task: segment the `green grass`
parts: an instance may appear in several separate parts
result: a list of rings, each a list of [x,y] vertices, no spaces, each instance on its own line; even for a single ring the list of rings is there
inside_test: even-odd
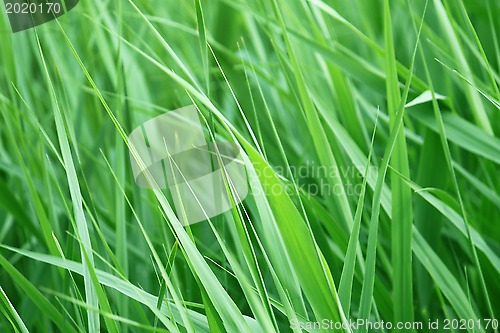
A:
[[[275,0],[150,2],[137,0],[103,1],[81,1],[74,10],[54,21],[25,32],[11,34],[4,8],[0,15],[0,298],[0,332],[329,332],[325,327],[312,328],[306,323],[367,319],[373,322],[421,322],[424,329],[370,329],[362,327],[331,330],[342,332],[432,332],[427,325],[439,319],[441,333],[445,320],[465,320],[476,325],[449,331],[498,332],[487,319],[500,319],[500,182],[497,175],[500,168],[500,49],[498,45],[500,5],[494,1],[430,0],[426,2],[396,1]],[[207,140],[232,142],[241,148],[251,194],[227,213],[197,224],[182,227],[169,190],[144,190],[135,184],[129,159],[130,145],[127,138],[131,131],[153,117],[195,103]]]

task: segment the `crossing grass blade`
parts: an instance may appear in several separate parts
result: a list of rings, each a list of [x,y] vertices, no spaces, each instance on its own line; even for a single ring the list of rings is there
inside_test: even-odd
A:
[[[398,322],[412,322],[414,317],[413,310],[412,244],[413,206],[411,190],[393,171],[391,177],[392,203],[391,239],[392,243],[392,273],[394,308],[394,320]],[[392,18],[389,1],[384,0],[384,37],[386,49],[385,57],[387,100],[387,104],[391,127],[394,131],[394,125],[398,116],[397,112],[403,112],[399,106],[401,101],[395,56],[394,43],[392,28]],[[399,129],[390,164],[391,168],[397,171],[406,177],[410,176],[406,138],[404,132],[404,123]],[[421,22],[424,22],[425,11]],[[411,62],[410,69],[414,68]]]
[[[368,319],[372,306],[373,289],[375,277],[376,255],[378,232],[379,217],[382,191],[385,177],[393,151],[396,147],[400,129],[403,123],[403,118],[406,101],[408,94],[412,76],[411,75],[419,43],[422,26],[420,26],[415,47],[412,58],[409,81],[406,82],[402,97],[397,99],[400,100],[397,112],[394,119],[391,133],[389,138],[389,142],[382,161],[377,180],[373,201],[373,210],[370,222],[367,248],[366,267],[365,281],[364,279],[360,303],[360,318]],[[389,12],[388,2],[386,0],[385,5],[386,15],[390,15]],[[367,327],[363,326],[360,331],[366,333]],[[410,294],[412,290],[404,290],[403,292]],[[398,311],[402,309],[395,310],[395,315],[399,315]],[[413,316],[413,313],[404,315]],[[404,270],[404,267],[396,267]],[[409,264],[404,261],[403,265]],[[397,280],[395,283],[402,282]],[[400,278],[405,279],[405,277]]]
[[[67,178],[70,190],[76,224],[77,235],[81,240],[81,253],[84,270],[84,275],[86,300],[90,306],[98,307],[98,298],[95,284],[91,277],[90,270],[94,263],[89,230],[83,209],[82,198],[79,182],[70,148],[63,116],[51,78],[48,69],[38,36],[37,34],[37,41],[41,59],[43,65],[49,91],[54,110],[54,116],[56,124],[60,146],[67,174]],[[89,331],[98,331],[100,326],[98,314],[88,310],[88,327]]]
[[[372,137],[371,143],[366,165],[366,170],[364,175],[361,193],[359,197],[355,215],[353,228],[350,237],[344,261],[344,265],[342,269],[342,273],[340,281],[338,294],[345,313],[349,314],[352,294],[352,288],[356,258],[356,251],[358,247],[362,216],[366,191],[369,168],[371,164],[370,163],[374,140],[376,132],[377,122],[376,122]],[[364,262],[363,258],[360,258],[361,262]]]
[[[0,286],[0,300],[2,303],[2,308],[1,310],[4,314],[9,320],[13,326],[15,330],[23,333],[27,333],[29,332],[21,317],[19,315],[2,288]]]

